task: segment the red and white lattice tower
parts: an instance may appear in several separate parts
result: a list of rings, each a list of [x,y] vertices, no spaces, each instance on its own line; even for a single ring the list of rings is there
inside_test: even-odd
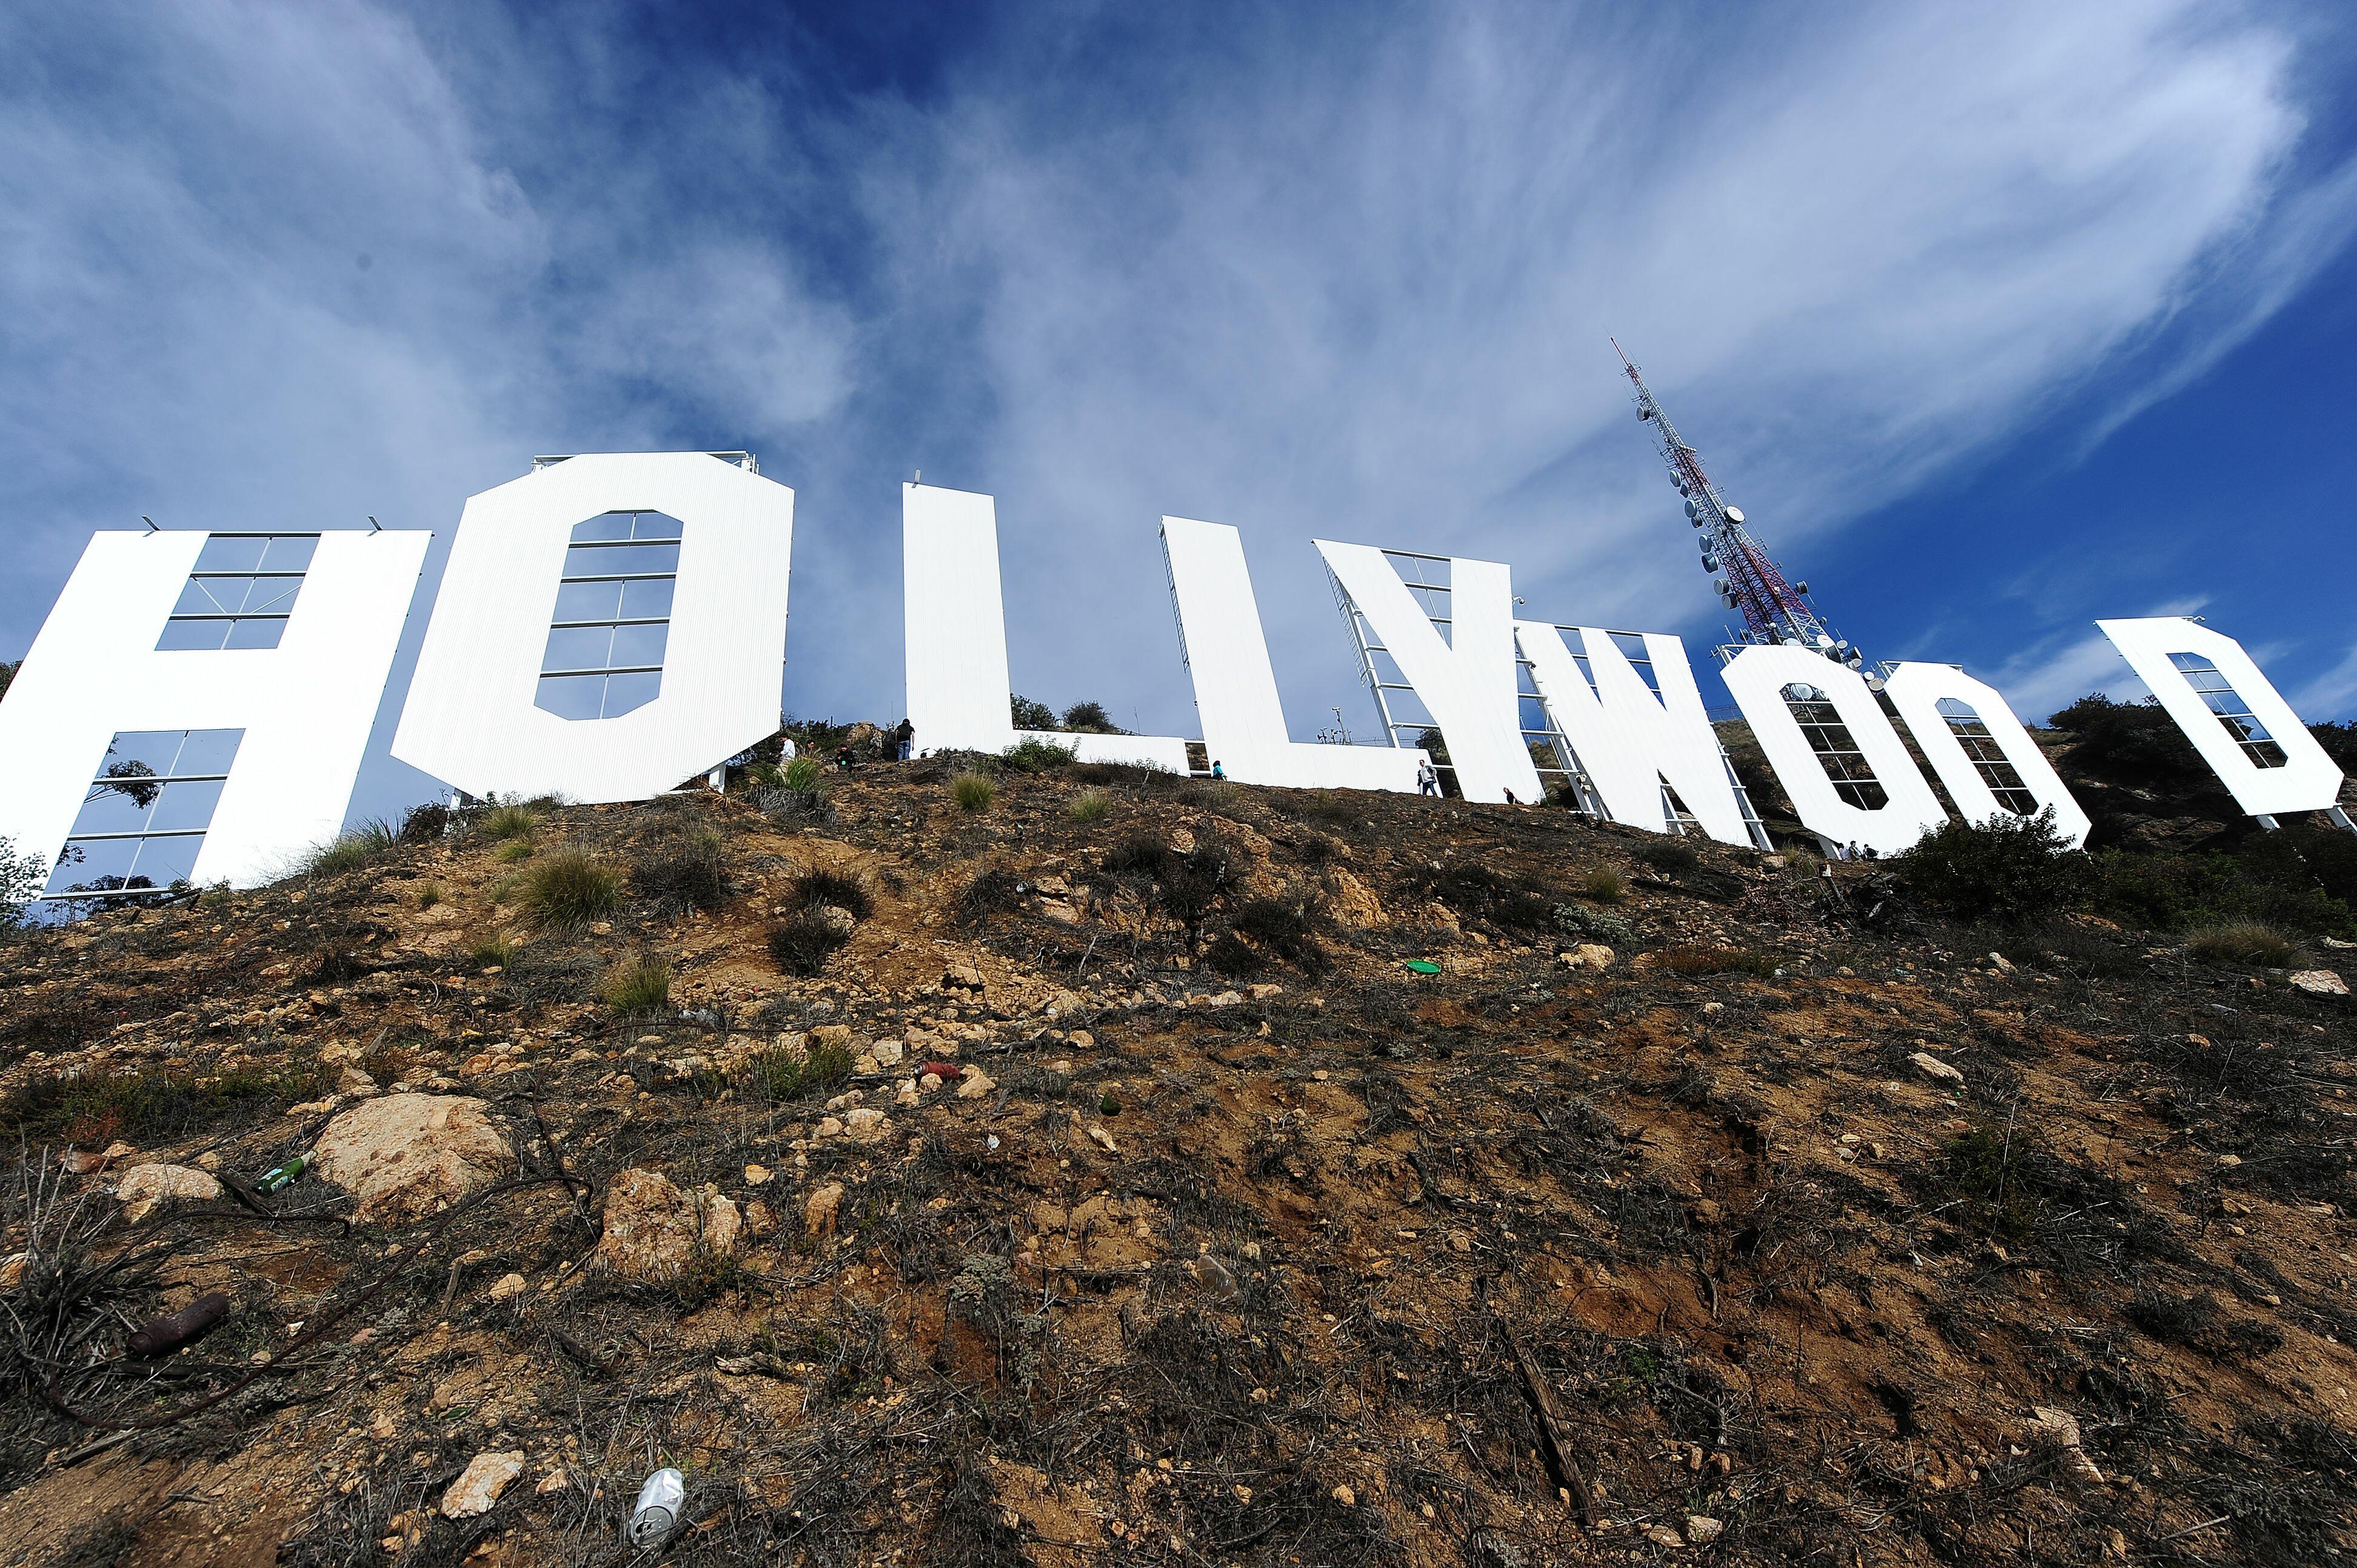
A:
[[[1862,655],[1824,624],[1807,601],[1807,583],[1790,583],[1748,529],[1743,510],[1727,503],[1703,469],[1696,450],[1684,443],[1638,371],[1614,341],[1635,392],[1640,420],[1652,424],[1662,455],[1684,502],[1688,521],[1697,530],[1702,566],[1715,576],[1714,585],[1723,602],[1744,618],[1740,642],[1802,646],[1855,669],[1862,665]]]

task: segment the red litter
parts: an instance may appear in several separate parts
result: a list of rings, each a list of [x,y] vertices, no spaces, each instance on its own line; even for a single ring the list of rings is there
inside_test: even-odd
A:
[[[962,1077],[963,1069],[957,1064],[940,1061],[928,1061],[920,1069],[920,1076],[930,1073],[937,1076],[945,1081]]]

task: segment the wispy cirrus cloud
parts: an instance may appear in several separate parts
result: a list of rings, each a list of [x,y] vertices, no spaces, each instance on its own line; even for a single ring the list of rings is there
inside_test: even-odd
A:
[[[1534,611],[1704,632],[1711,605],[1604,342],[1616,333],[1781,548],[1836,530],[2077,399],[2092,432],[2212,365],[2341,253],[2357,199],[2348,167],[2308,150],[2298,35],[2260,15],[2159,0],[2117,7],[1757,8],[1696,21],[1598,6],[1414,12],[1061,6],[998,13],[922,61],[860,61],[789,16],[711,24],[607,5],[565,13],[194,1],[161,11],[100,5],[0,21],[0,466],[12,574],[0,587],[0,650],[23,648],[87,532],[147,511],[178,525],[292,517],[451,527],[463,495],[515,476],[534,451],[749,446],[801,495],[791,702],[809,710],[888,713],[899,702],[897,481],[909,471],[999,495],[1017,683],[1060,703],[1089,696],[1154,729],[1192,727],[1152,530],[1166,510],[1243,526],[1297,725],[1357,700],[1309,535],[1509,559]],[[2025,714],[2094,671],[2084,621],[2117,609],[2046,584],[2001,639],[1959,618],[1952,650],[2015,671]],[[1936,592],[1908,576],[1907,523],[1888,538],[1892,594]]]

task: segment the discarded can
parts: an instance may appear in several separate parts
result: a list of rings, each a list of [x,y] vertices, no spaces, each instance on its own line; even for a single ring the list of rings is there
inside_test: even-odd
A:
[[[919,1076],[929,1073],[939,1077],[945,1082],[961,1079],[964,1069],[957,1064],[936,1060],[929,1060],[922,1064],[919,1070]]]
[[[628,1528],[629,1540],[640,1549],[651,1551],[659,1548],[676,1528],[683,1502],[684,1482],[681,1471],[667,1466],[648,1476],[639,1495]]]
[[[202,1337],[226,1318],[232,1307],[229,1296],[219,1292],[203,1294],[179,1311],[157,1318],[135,1333],[127,1342],[126,1350],[134,1356],[153,1357],[168,1354]]]
[[[253,1189],[258,1193],[265,1194],[275,1193],[292,1185],[308,1166],[315,1155],[307,1152],[273,1168],[255,1180]]]

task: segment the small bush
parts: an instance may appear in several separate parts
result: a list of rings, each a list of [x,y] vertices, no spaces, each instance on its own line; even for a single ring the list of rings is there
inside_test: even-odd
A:
[[[773,961],[783,974],[809,979],[821,973],[829,959],[852,939],[849,925],[830,920],[823,908],[813,906],[771,926],[767,943]]]
[[[600,999],[610,1011],[620,1016],[643,1016],[662,1012],[669,1006],[672,970],[662,958],[649,954],[613,968],[600,989]]]
[[[534,851],[531,840],[519,838],[501,841],[495,844],[492,853],[493,862],[502,865],[515,865],[530,858]]]
[[[2291,968],[2304,961],[2307,955],[2296,941],[2276,929],[2258,920],[2243,920],[2213,926],[2190,934],[2186,944],[2196,954],[2213,961],[2253,967]]]
[[[1076,823],[1094,822],[1105,817],[1111,810],[1111,800],[1101,790],[1092,789],[1085,790],[1068,804],[1063,813],[1067,819]]]
[[[2049,807],[2031,818],[1999,813],[1978,824],[1951,818],[1889,864],[1906,889],[1929,908],[1944,915],[2007,924],[2070,910],[2085,903],[2092,885],[2088,861],[2069,847]]]
[[[990,866],[976,874],[961,892],[953,908],[959,925],[971,927],[982,924],[993,914],[1019,908],[1022,897],[1022,882],[1005,867]]]
[[[498,842],[529,839],[537,832],[539,817],[529,806],[522,804],[505,804],[490,807],[479,814],[474,824],[477,832],[486,838]]]
[[[1052,730],[1057,723],[1055,712],[1044,703],[1018,695],[1011,695],[1010,700],[1010,714],[1013,727],[1017,730],[1044,731]]]
[[[1701,864],[1701,856],[1693,847],[1676,837],[1648,838],[1636,851],[1637,858],[1652,868],[1667,875],[1692,871]]]
[[[1123,734],[1113,722],[1101,703],[1084,700],[1067,708],[1062,716],[1063,728],[1070,731],[1103,734]]]
[[[1158,880],[1166,869],[1171,857],[1169,847],[1159,839],[1140,833],[1126,840],[1107,854],[1103,865],[1105,873],[1115,876]]]
[[[419,887],[415,894],[416,906],[421,911],[429,910],[436,907],[445,898],[444,891],[438,884],[427,883]]]
[[[304,864],[303,871],[311,875],[330,875],[365,869],[380,863],[390,854],[401,841],[393,827],[381,821],[370,821],[339,836],[335,840],[312,851]]]
[[[1657,963],[1668,972],[1684,977],[1696,977],[1732,972],[1746,973],[1763,978],[1772,977],[1777,965],[1773,957],[1750,950],[1684,945],[1663,950],[1657,956]]]
[[[92,1074],[60,1074],[31,1078],[0,1103],[0,1132],[32,1139],[61,1135],[73,1144],[100,1145],[118,1136],[137,1143],[179,1135],[264,1102],[285,1104],[316,1097],[321,1086],[319,1073],[308,1065],[278,1069],[256,1065],[210,1074],[161,1067],[122,1078]]]
[[[1541,930],[1554,922],[1555,903],[1544,886],[1534,880],[1505,875],[1479,861],[1448,862],[1438,869],[1421,868],[1407,878],[1410,891],[1446,905],[1461,918],[1484,919],[1504,930]]]
[[[848,1047],[839,1042],[813,1042],[802,1051],[776,1046],[750,1058],[739,1073],[739,1081],[764,1093],[772,1101],[790,1101],[834,1089],[852,1078],[856,1060]]]
[[[426,802],[408,809],[404,814],[398,833],[401,842],[414,844],[437,843],[447,833],[451,815],[447,806],[440,802]]]
[[[522,945],[507,933],[495,931],[479,937],[471,945],[468,951],[469,961],[479,968],[499,967],[503,969],[511,966]]]
[[[1073,765],[1077,748],[1028,736],[1001,752],[996,761],[1011,770],[1026,774],[1058,771]]]
[[[581,850],[556,851],[538,860],[520,876],[516,890],[518,905],[535,924],[553,929],[575,929],[619,909],[622,900],[622,875]]]
[[[1628,883],[1619,871],[1607,867],[1598,867],[1588,872],[1583,881],[1582,893],[1585,897],[1598,903],[1616,904],[1625,901],[1628,892]]]
[[[725,904],[730,892],[720,835],[707,830],[667,834],[642,850],[634,860],[629,878],[633,892],[665,913],[683,913],[716,910]]]
[[[952,799],[962,811],[978,812],[988,810],[996,800],[996,787],[989,778],[977,772],[968,772],[957,776],[951,783]]]
[[[873,914],[873,898],[866,885],[858,877],[824,868],[816,868],[796,878],[789,888],[787,904],[795,912],[831,907],[845,909],[856,919],[866,919]]]
[[[1578,905],[1558,905],[1552,911],[1554,923],[1560,931],[1567,935],[1609,944],[1632,940],[1636,934],[1635,927],[1625,918]]]
[[[1308,973],[1322,972],[1328,962],[1327,954],[1314,938],[1314,924],[1308,900],[1257,897],[1237,907],[1231,924],[1234,931],[1252,940],[1259,949]]]

